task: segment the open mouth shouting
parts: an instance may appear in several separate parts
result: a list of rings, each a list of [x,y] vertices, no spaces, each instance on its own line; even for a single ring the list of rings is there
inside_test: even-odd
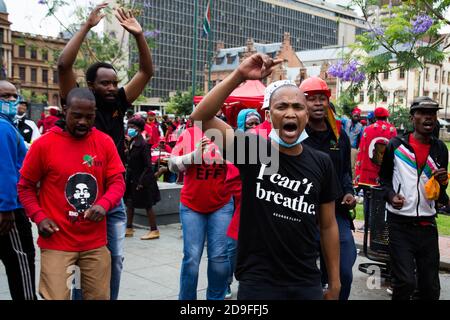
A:
[[[281,134],[281,138],[287,142],[297,139],[297,138],[299,134],[298,129],[298,125],[296,121],[286,121],[282,126]]]
[[[422,123],[423,128],[427,131],[432,131],[434,127],[434,122],[430,120],[427,120]]]

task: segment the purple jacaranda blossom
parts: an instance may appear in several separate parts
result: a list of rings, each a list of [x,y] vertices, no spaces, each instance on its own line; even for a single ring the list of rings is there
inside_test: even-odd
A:
[[[433,19],[427,15],[423,14],[417,17],[412,23],[413,28],[412,31],[413,34],[419,34],[424,33],[429,30],[429,29],[433,24]]]
[[[347,81],[360,82],[365,80],[366,78],[364,73],[358,70],[360,64],[355,60],[351,60],[345,65],[342,59],[335,64],[331,65],[328,70],[328,72],[330,75],[340,79],[343,81]]]
[[[328,72],[331,75],[338,78],[342,78],[344,70],[343,67],[344,64],[342,60],[341,60],[334,64],[333,64],[329,67]]]
[[[373,35],[380,36],[384,35],[385,29],[382,27],[376,27],[374,28],[373,28],[372,32],[375,34]]]
[[[156,29],[151,31],[146,31],[144,32],[144,36],[147,38],[155,38],[160,34],[160,30]]]
[[[42,5],[46,4],[46,0],[39,0],[38,3],[38,4],[42,4]]]
[[[355,82],[359,83],[360,82],[365,81],[366,77],[364,73],[365,72],[358,72],[354,74],[352,78],[352,81]]]

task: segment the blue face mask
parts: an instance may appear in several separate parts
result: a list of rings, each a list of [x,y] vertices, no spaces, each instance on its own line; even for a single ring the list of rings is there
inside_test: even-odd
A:
[[[278,135],[275,130],[276,129],[272,129],[269,135],[269,137],[273,140],[278,144],[286,148],[291,148],[299,144],[303,141],[309,137],[305,130],[304,129],[298,138],[294,143],[289,144],[283,141]]]
[[[129,137],[133,138],[137,136],[138,132],[136,129],[132,128],[128,128],[127,133]]]
[[[2,113],[11,119],[13,119],[15,116],[17,112],[17,107],[20,102],[20,99],[15,99],[17,100],[13,101],[0,100],[0,112]]]

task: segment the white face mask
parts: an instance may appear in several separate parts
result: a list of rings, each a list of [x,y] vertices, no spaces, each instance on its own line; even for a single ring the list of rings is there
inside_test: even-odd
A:
[[[277,134],[275,129],[272,129],[269,135],[269,137],[273,140],[278,144],[286,148],[291,148],[299,144],[303,141],[309,137],[305,130],[302,131],[302,132],[294,143],[289,144],[283,141]]]

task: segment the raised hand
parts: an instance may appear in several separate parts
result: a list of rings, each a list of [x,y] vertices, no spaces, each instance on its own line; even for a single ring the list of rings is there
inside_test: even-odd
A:
[[[118,20],[120,25],[130,33],[136,36],[143,33],[142,27],[141,26],[137,20],[136,20],[131,11],[126,12],[123,8],[117,8],[115,12],[115,15]]]
[[[102,12],[100,11],[108,6],[108,4],[107,2],[103,2],[95,7],[93,11],[90,14],[86,22],[90,29],[91,28],[97,25],[105,15],[104,13],[100,13]]]
[[[282,59],[273,59],[266,55],[259,53],[257,53],[245,59],[239,66],[237,71],[241,76],[244,80],[249,80],[262,79],[266,77],[271,74],[275,67],[283,61]]]

